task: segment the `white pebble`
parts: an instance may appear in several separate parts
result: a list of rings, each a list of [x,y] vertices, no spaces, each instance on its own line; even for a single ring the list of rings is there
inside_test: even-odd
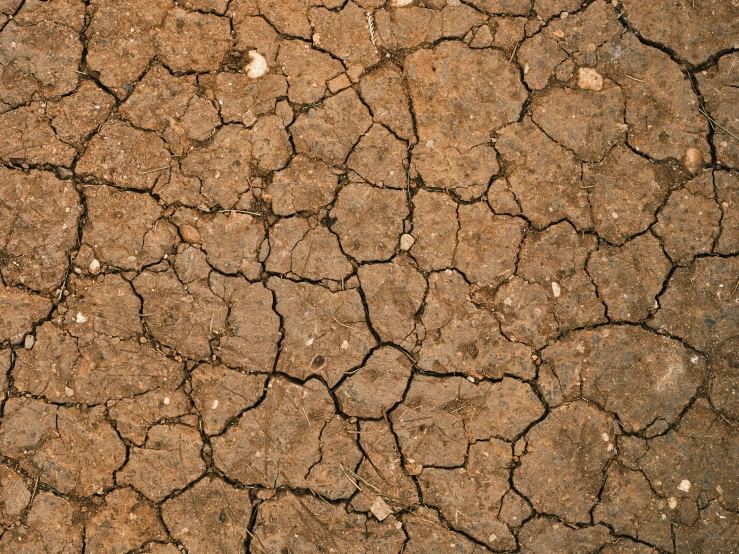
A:
[[[169,397],[165,397],[163,401],[163,402],[165,405],[169,405],[170,403],[170,399]]]
[[[400,249],[404,251],[408,251],[413,245],[415,241],[414,237],[409,234],[403,234],[400,239]]]
[[[211,408],[212,410],[216,410],[218,408],[219,402],[216,398],[212,403]]]
[[[74,395],[74,390],[68,387],[65,387],[64,389],[65,395],[70,397]]]
[[[76,323],[86,323],[88,320],[88,318],[81,313],[79,311],[76,315],[76,320],[75,318]]]
[[[32,335],[26,335],[25,339],[24,340],[24,348],[28,350],[32,349],[32,348],[35,343],[35,337]]]
[[[561,292],[561,288],[559,284],[553,281],[551,284],[554,297],[557,298],[560,296]]]
[[[248,55],[251,61],[245,68],[248,77],[255,79],[260,77],[267,73],[268,69],[268,66],[265,58],[255,50],[250,50]]]
[[[673,510],[677,507],[678,503],[676,499],[674,497],[670,497],[668,500],[668,504],[669,508]]]
[[[90,263],[89,267],[89,271],[92,275],[96,275],[99,271],[101,266],[100,267],[100,263],[97,259],[93,259]]]
[[[687,479],[681,481],[677,488],[681,491],[685,492],[689,492],[690,489],[692,485],[689,480],[685,480]]]

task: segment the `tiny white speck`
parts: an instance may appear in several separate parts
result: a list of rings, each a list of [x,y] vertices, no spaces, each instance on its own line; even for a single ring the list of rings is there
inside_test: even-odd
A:
[[[76,319],[74,320],[78,323],[84,323],[88,321],[88,318],[83,315],[83,314],[79,312],[76,315]]]
[[[169,397],[165,397],[163,401],[163,402],[165,405],[169,405],[170,403],[170,399]]]
[[[211,408],[213,410],[217,409],[219,404],[219,400],[215,399],[212,403]]]
[[[678,486],[677,488],[681,491],[685,492],[689,492],[690,489],[692,485],[689,480],[682,480]]]
[[[551,284],[554,297],[557,298],[560,296],[561,292],[561,288],[559,284],[553,281]]]

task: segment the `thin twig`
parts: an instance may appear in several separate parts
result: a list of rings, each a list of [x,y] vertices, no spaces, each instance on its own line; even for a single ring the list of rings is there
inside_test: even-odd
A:
[[[520,43],[516,43],[516,44],[512,53],[508,61],[508,64],[509,66],[515,56],[516,53]]]
[[[699,110],[707,119],[710,122],[717,127],[737,140],[739,140],[739,137],[724,127],[709,116],[707,112],[701,107]]]
[[[625,78],[626,77],[630,79],[638,82],[645,83],[645,81],[641,79],[639,79],[635,77],[633,77],[627,74],[625,74]]]
[[[164,166],[157,168],[141,172],[138,174],[139,176],[147,174],[165,170],[170,169],[170,168],[169,164],[168,166]]]

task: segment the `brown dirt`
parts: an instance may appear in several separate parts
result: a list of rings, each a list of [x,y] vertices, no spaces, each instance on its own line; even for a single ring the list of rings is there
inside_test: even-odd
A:
[[[739,8],[737,0],[193,0],[0,0],[0,554],[483,554],[502,551],[530,554],[729,554],[739,552]]]

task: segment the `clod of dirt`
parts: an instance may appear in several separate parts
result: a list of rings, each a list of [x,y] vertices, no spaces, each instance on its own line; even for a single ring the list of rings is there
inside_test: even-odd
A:
[[[339,282],[348,277],[355,270],[341,251],[337,237],[324,226],[318,225],[312,228],[308,220],[298,217],[292,217],[278,221],[271,229],[269,240],[269,256],[265,262],[265,271],[294,275],[316,281],[327,279]]]
[[[518,274],[528,282],[536,282],[551,290],[554,297],[554,315],[560,331],[605,322],[604,307],[596,295],[595,287],[585,270],[586,260],[597,244],[595,236],[578,234],[569,222],[563,222],[552,226],[541,232],[534,231],[526,236],[521,249],[518,265]],[[554,294],[559,289],[559,295]]]
[[[403,403],[394,409],[390,417],[404,458],[425,466],[454,467],[462,465],[466,456],[468,443],[498,437],[513,439],[544,413],[544,408],[529,385],[508,377],[498,383],[485,382],[475,385],[460,377],[441,378],[426,376],[415,376]],[[492,415],[493,405],[496,416]]]
[[[86,409],[53,405],[31,398],[11,398],[5,403],[3,420],[0,424],[0,454],[17,460],[21,468],[52,486],[61,493],[70,495],[89,496],[113,485],[113,471],[119,468],[125,460],[125,449],[111,425],[106,421],[101,407]]]
[[[347,89],[325,100],[320,107],[311,108],[306,112],[299,114],[290,129],[296,151],[325,161],[330,164],[342,164],[357,141],[370,127],[372,120],[367,109],[352,89]]]
[[[408,49],[413,49],[424,44],[431,44],[438,40],[442,35],[443,18],[440,11],[425,8],[418,6],[409,6],[402,9],[388,10],[382,9],[375,12],[377,31],[380,43],[389,50]]]
[[[80,515],[73,504],[68,500],[47,491],[39,491],[29,512],[25,519],[25,524],[15,526],[3,533],[0,539],[0,551],[7,554],[20,552],[39,553],[70,554],[83,551],[83,526]]]
[[[568,552],[576,553],[597,551],[602,547],[614,541],[607,527],[603,525],[579,528],[568,526],[553,518],[538,516],[525,523],[518,536],[521,546],[521,552],[528,554],[544,554],[552,552]],[[642,554],[639,550],[627,550],[625,552]],[[648,554],[653,552],[649,549]],[[622,538],[621,542],[627,540]]]
[[[205,464],[200,456],[203,444],[198,430],[183,425],[160,424],[151,426],[144,446],[131,448],[127,465],[116,475],[116,480],[119,485],[130,485],[154,502],[160,502],[174,491],[185,487],[199,477],[205,470]]]
[[[511,446],[504,441],[493,439],[488,442],[477,442],[470,447],[465,469],[447,469],[425,468],[418,479],[425,501],[438,507],[452,528],[462,531],[494,550],[510,550],[516,548],[516,540],[506,524],[500,521],[496,515],[500,511],[502,499],[509,487],[510,468],[512,461]],[[460,510],[464,512],[464,517],[459,517]]]
[[[714,241],[720,235],[721,210],[714,197],[713,177],[710,171],[705,171],[687,184],[685,188],[673,191],[657,217],[658,221],[653,228],[656,235],[660,237],[663,247],[673,262],[679,265],[688,265],[696,255],[710,252],[713,248]]]
[[[83,46],[80,41],[80,27],[83,20],[84,7],[83,3],[75,2],[64,18],[60,9],[55,6],[56,13],[47,15],[47,20],[39,26],[35,10],[21,11],[15,19],[3,26],[3,42],[7,45],[0,54],[0,112],[31,102],[34,96],[40,99],[55,99],[67,94],[76,88],[80,78],[77,72],[83,53]]]
[[[484,145],[490,141],[490,133],[518,118],[526,93],[512,66],[507,64],[502,54],[493,50],[472,50],[458,42],[444,42],[432,50],[419,50],[406,59],[405,70],[416,116],[419,145],[413,152],[413,163],[428,186],[454,190],[461,197],[467,201],[482,194],[490,179],[499,170],[493,149]],[[469,88],[462,84],[475,82],[476,86]],[[490,78],[491,73],[496,75],[495,84]]]
[[[669,280],[665,291],[660,298],[661,308],[648,323],[652,327],[665,330],[675,336],[682,338],[691,346],[701,351],[718,348],[724,341],[735,335],[739,319],[739,305],[736,301],[736,284],[739,273],[739,258],[697,258],[690,267],[676,269]]]
[[[665,507],[666,501],[655,494],[643,473],[632,470],[616,462],[611,465],[606,475],[605,485],[601,495],[601,501],[595,508],[593,513],[594,521],[610,525],[617,534],[630,536],[656,546],[662,550],[672,551],[673,546],[671,518],[665,517]]]
[[[401,551],[406,537],[392,516],[380,523],[368,520],[365,516],[345,511],[343,506],[330,504],[312,496],[298,496],[289,491],[261,504],[254,525],[254,540],[251,547],[255,554],[265,554],[282,551],[289,551],[295,554],[308,554],[315,551],[316,545],[325,545],[345,554],[361,554],[379,552],[395,554]]]
[[[661,9],[659,5],[649,2],[639,2],[631,0],[623,0],[623,6],[629,22],[645,39],[661,45],[674,52],[677,57],[686,60],[691,64],[698,65],[725,49],[736,48],[736,37],[739,32],[739,23],[736,18],[736,5],[732,3],[702,4],[687,3],[676,5],[669,10]]]
[[[113,119],[104,124],[99,133],[93,136],[85,152],[77,164],[75,171],[76,175],[84,179],[95,180],[102,184],[112,184],[120,188],[144,191],[150,190],[161,181],[167,181],[171,158],[162,140],[155,133],[141,130],[119,120]]]
[[[739,400],[735,392],[739,383],[739,347],[739,337],[728,338],[710,359],[711,367],[714,375],[710,391],[711,402],[717,410],[734,420],[739,420]]]
[[[327,54],[313,49],[306,42],[294,40],[281,43],[277,61],[287,79],[289,85],[288,98],[291,102],[298,104],[313,104],[321,100],[326,92],[327,82],[344,71],[342,63]]]
[[[297,155],[291,161],[287,168],[275,173],[271,183],[267,188],[267,192],[272,195],[272,208],[275,214],[282,216],[288,216],[300,212],[316,213],[319,209],[329,204],[334,198],[338,183],[338,176],[333,173],[330,167],[323,162],[311,159],[302,155]]]
[[[350,1],[338,12],[332,11],[322,8],[314,8],[309,11],[310,24],[313,28],[313,42],[319,49],[324,49],[343,61],[345,65],[360,64],[365,67],[371,67],[377,64],[380,59],[379,53],[372,43],[365,12],[354,3]]]
[[[288,88],[287,82],[284,76],[276,74],[268,74],[256,80],[240,73],[219,72],[214,74],[199,75],[198,82],[205,90],[209,98],[215,100],[218,105],[221,117],[225,123],[245,123],[249,125],[253,124],[256,118],[274,110],[277,98],[286,95]]]
[[[336,391],[336,396],[342,411],[348,415],[363,418],[380,418],[401,399],[411,375],[412,363],[405,354],[395,348],[384,346],[373,352],[363,366],[355,372],[351,373]]]
[[[614,244],[621,244],[635,235],[647,229],[654,220],[654,214],[660,206],[669,190],[669,176],[663,168],[635,154],[627,148],[617,145],[604,160],[597,164],[586,164],[583,168],[583,186],[587,192],[592,209],[594,227],[599,236]]]
[[[195,76],[173,77],[167,69],[159,65],[155,65],[145,75],[119,110],[120,114],[138,127],[158,132],[167,142],[173,152],[181,155],[190,145],[190,141],[203,141],[210,137],[221,122],[217,111],[210,101],[200,95]]]
[[[211,141],[201,149],[192,151],[181,162],[182,173],[185,177],[196,178],[199,182],[198,192],[206,199],[209,206],[218,205],[227,210],[234,207],[242,194],[250,189],[252,147],[250,131],[239,125],[225,125],[218,130]]]
[[[739,53],[735,52],[722,56],[714,67],[704,72],[696,73],[696,79],[699,87],[705,99],[705,108],[716,123],[713,124],[714,133],[713,144],[716,150],[717,163],[739,170],[739,144],[737,122],[739,118],[739,110],[737,106],[739,98],[739,90],[736,86],[736,80],[732,70],[739,62]],[[718,128],[719,125],[725,129]]]
[[[126,270],[136,270],[144,266],[158,262],[167,254],[172,253],[177,234],[175,227],[167,221],[162,219],[162,210],[158,203],[150,196],[130,191],[122,191],[106,186],[94,186],[86,188],[87,222],[83,229],[82,241],[92,248],[96,259],[111,266]]]
[[[365,455],[357,471],[357,475],[365,486],[353,497],[351,505],[354,510],[362,512],[370,512],[378,497],[394,511],[402,510],[418,504],[419,498],[415,483],[403,470],[401,463],[401,456],[393,434],[387,421],[362,421],[360,425],[359,441]]]
[[[146,270],[133,280],[134,289],[144,298],[143,312],[149,314],[145,319],[149,331],[159,340],[189,358],[204,360],[211,356],[211,346],[209,340],[225,330],[228,305],[211,291],[205,281],[194,281],[185,286],[178,280],[176,274],[169,268],[166,272],[157,273]]]
[[[411,253],[421,268],[427,271],[444,269],[452,266],[459,225],[457,217],[457,205],[450,195],[436,192],[431,192],[421,189],[413,197],[413,219],[414,225],[412,233],[415,242],[411,249]]]
[[[369,183],[379,186],[400,189],[406,188],[407,184],[406,179],[407,149],[405,143],[397,139],[382,125],[375,124],[359,141],[347,160],[347,166]]]
[[[458,372],[479,379],[483,377],[499,379],[506,373],[527,379],[532,378],[536,372],[531,359],[534,351],[530,347],[509,341],[500,332],[499,325],[489,312],[474,305],[470,297],[470,287],[459,273],[448,270],[441,273],[433,273],[429,278],[429,290],[421,321],[425,334],[418,358],[418,367],[438,373]]]
[[[20,173],[1,167],[0,172],[0,241],[3,253],[0,263],[0,271],[5,285],[22,285],[36,291],[50,292],[61,284],[69,264],[68,255],[76,245],[78,219],[82,211],[77,193],[70,183],[58,179],[50,172],[34,171]]]
[[[643,454],[637,461],[637,467],[642,471],[657,494],[663,498],[673,497],[678,501],[675,518],[688,526],[694,526],[699,534],[698,528],[705,526],[704,519],[712,517],[710,513],[696,514],[697,509],[702,510],[715,500],[727,510],[735,511],[739,504],[737,470],[739,463],[733,453],[739,445],[739,436],[733,427],[713,411],[707,400],[699,398],[682,418],[679,428],[670,430],[667,434],[649,440]],[[714,460],[722,460],[722,464],[716,464]]]
[[[280,339],[280,319],[272,309],[273,295],[261,282],[252,283],[240,278],[222,277],[214,273],[209,283],[212,291],[229,304],[229,312],[226,320],[227,330],[221,335],[220,344],[214,348],[214,353],[219,356],[227,366],[248,371],[268,372],[272,370],[278,350],[278,343]]]
[[[168,13],[160,31],[154,41],[159,58],[172,72],[204,72],[218,70],[224,57],[231,46],[230,23],[227,18],[196,12],[187,12],[176,7]]]
[[[26,334],[32,330],[34,323],[44,318],[49,314],[52,304],[48,299],[13,287],[0,288],[0,341],[8,341],[12,344],[18,344],[22,342]]]
[[[360,266],[358,273],[359,280],[367,302],[369,317],[373,327],[383,342],[393,342],[410,350],[415,347],[416,337],[412,336],[415,326],[414,318],[422,304],[426,291],[426,281],[422,274],[414,267],[409,259],[397,257],[390,262]]]
[[[45,112],[45,103],[34,102],[28,106],[21,107],[0,115],[0,126],[6,129],[0,138],[0,160],[9,164],[52,165],[71,166],[76,154],[75,149],[59,140],[56,135]]]
[[[268,282],[269,288],[273,290],[277,299],[276,310],[283,317],[284,335],[281,345],[281,352],[276,369],[302,380],[312,375],[321,375],[331,388],[342,378],[343,374],[359,366],[376,342],[366,323],[364,310],[359,293],[354,289],[332,292],[320,286],[307,283],[295,283],[286,279],[271,278]]]
[[[227,422],[245,410],[251,408],[262,397],[267,376],[256,374],[248,374],[232,370],[222,365],[201,364],[192,373],[192,389],[191,396],[195,405],[201,416],[205,433],[212,435],[222,432]]]
[[[546,136],[530,119],[526,118],[523,122],[506,127],[499,132],[496,147],[508,169],[508,184],[520,206],[523,214],[538,228],[542,228],[566,218],[579,230],[589,229],[592,225],[586,190],[581,188],[581,167],[573,154]]]
[[[441,523],[438,513],[428,508],[419,507],[416,511],[404,514],[402,520],[409,539],[403,552],[409,554],[424,554],[430,552],[441,554],[484,554],[488,549],[475,543],[464,535],[451,531]]]
[[[624,102],[620,88],[610,83],[601,92],[581,91],[564,88],[552,88],[534,100],[531,107],[533,120],[545,133],[559,144],[572,151],[585,162],[595,162],[600,160],[611,151],[614,145],[624,141],[626,127],[623,120]]]
[[[235,551],[242,547],[247,535],[247,525],[251,516],[251,506],[248,492],[234,487],[213,476],[207,476],[192,487],[176,497],[168,499],[162,506],[162,516],[172,536],[183,544],[191,554],[205,554],[214,550],[226,552]]]
[[[539,379],[539,389],[549,406],[556,406],[580,397],[599,404],[603,409],[617,414],[624,430],[631,433],[639,432],[658,420],[674,423],[702,384],[706,374],[705,360],[689,350],[678,341],[629,326],[607,326],[591,331],[576,331],[542,351],[543,364]],[[629,345],[628,351],[623,349],[625,343]]]
[[[586,402],[579,400],[553,409],[546,418],[527,433],[527,450],[514,472],[513,481],[517,490],[526,496],[537,511],[553,514],[571,523],[590,523],[590,509],[596,504],[603,477],[603,472],[615,454],[614,441],[619,431],[615,419]]]
[[[404,139],[409,140],[414,140],[413,120],[410,112],[408,95],[404,87],[403,78],[399,69],[391,63],[387,63],[362,77],[359,88],[362,98],[368,105],[372,111],[375,122],[383,124],[390,128],[395,134]]]
[[[155,54],[154,39],[172,4],[171,0],[156,0],[147,4],[145,11],[133,0],[96,0],[93,4],[94,10],[87,33],[88,39],[86,60],[88,67],[99,75],[100,82],[120,98],[125,98],[133,89],[132,85],[144,72]]]
[[[188,414],[191,409],[190,402],[181,387],[176,389],[177,382],[168,387],[164,387],[139,395],[110,402],[109,415],[115,422],[116,428],[121,435],[136,445],[143,446],[146,440],[148,431],[152,424],[169,420],[174,420]]]
[[[453,264],[471,281],[479,286],[496,287],[515,272],[515,265],[526,222],[520,218],[494,215],[485,201],[458,206],[458,215],[460,224]]]
[[[716,246],[716,251],[722,254],[734,254],[739,253],[739,174],[722,171],[718,171],[714,174],[716,194],[724,215],[721,219],[721,235]]]
[[[0,469],[0,502],[0,524],[5,528],[10,527],[16,522],[31,500],[31,493],[23,477],[9,468],[2,466]]]
[[[367,185],[351,184],[342,188],[330,215],[334,221],[330,228],[338,235],[343,251],[359,261],[383,261],[389,259],[395,251],[400,236],[403,232],[403,221],[409,214],[404,191],[377,188]]]
[[[125,552],[139,548],[149,541],[166,540],[166,533],[153,506],[131,489],[117,489],[108,494],[104,500],[104,506],[85,523],[85,551],[96,554],[102,554],[108,552]]]
[[[255,408],[246,411],[235,425],[224,434],[212,440],[215,465],[228,476],[244,484],[276,488],[284,485],[315,490],[332,498],[344,498],[351,495],[356,487],[342,474],[341,467],[356,467],[361,456],[347,424],[334,415],[334,406],[326,388],[317,380],[310,380],[302,387],[278,378],[270,381],[265,400]]]
[[[611,320],[636,322],[642,320],[652,311],[657,308],[656,297],[662,289],[666,277],[672,267],[658,240],[649,233],[638,237],[620,247],[604,246],[592,254],[588,262],[587,269],[598,289],[599,296],[606,305]]]
[[[598,63],[597,69],[601,74],[618,83],[622,90],[626,101],[625,119],[629,127],[627,135],[629,144],[635,149],[658,161],[669,158],[680,159],[689,147],[698,148],[706,162],[711,159],[706,138],[708,131],[708,123],[698,110],[699,102],[689,81],[681,71],[679,66],[660,50],[642,44],[633,34],[628,33],[612,39],[597,50]],[[659,110],[654,110],[655,105],[661,106]]]
[[[538,349],[546,345],[558,332],[558,324],[555,317],[554,306],[555,299],[561,292],[557,285],[550,290],[537,283],[529,283],[516,275],[509,280],[502,284],[495,293],[494,300],[495,312],[503,334],[511,341],[524,343]]]

